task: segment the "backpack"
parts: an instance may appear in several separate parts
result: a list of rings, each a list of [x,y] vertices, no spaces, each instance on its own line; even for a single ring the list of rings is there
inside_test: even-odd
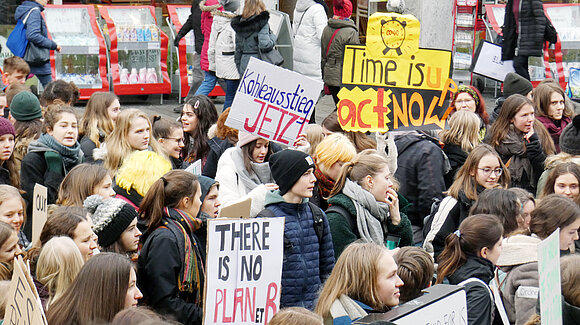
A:
[[[312,212],[313,221],[313,225],[316,235],[318,239],[319,245],[321,245],[323,236],[324,228],[324,216],[323,212],[319,207],[309,201],[308,204]],[[258,213],[257,217],[262,218],[270,218],[275,217],[274,212],[268,208],[264,208],[260,213]]]
[[[23,58],[26,52],[29,40],[26,37],[26,23],[29,17],[33,10],[38,10],[37,6],[35,8],[30,9],[24,19],[25,20],[18,20],[17,24],[13,31],[10,34],[7,40],[6,45],[14,55]]]
[[[450,211],[454,208],[458,201],[454,198],[450,196],[446,196],[443,200],[434,202],[431,209],[431,214],[425,218],[423,231],[425,239],[424,238],[423,248],[429,253],[433,256],[434,252],[433,244],[433,240],[443,225]]]

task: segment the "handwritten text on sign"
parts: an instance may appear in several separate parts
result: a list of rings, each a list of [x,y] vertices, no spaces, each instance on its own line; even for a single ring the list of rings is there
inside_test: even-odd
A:
[[[292,144],[307,125],[322,88],[322,83],[299,74],[270,64],[252,57],[242,77],[226,123],[230,127],[257,135],[269,140],[285,144]]]
[[[207,286],[205,303],[204,324],[266,324],[279,309],[283,248],[284,218],[260,218],[256,219],[214,219],[209,221],[208,232],[207,276]]]
[[[19,257],[14,259],[14,268],[10,288],[6,293],[6,308],[4,318],[4,324],[44,325],[47,324],[46,318],[37,292],[29,272],[20,255]]]

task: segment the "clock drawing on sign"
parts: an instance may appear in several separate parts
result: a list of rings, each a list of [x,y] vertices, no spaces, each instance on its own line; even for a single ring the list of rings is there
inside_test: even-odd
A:
[[[405,28],[408,22],[396,20],[396,17],[391,17],[390,20],[381,19],[381,30],[380,34],[385,48],[382,53],[386,55],[389,51],[393,50],[400,56],[404,53],[401,49],[406,37],[406,33]]]

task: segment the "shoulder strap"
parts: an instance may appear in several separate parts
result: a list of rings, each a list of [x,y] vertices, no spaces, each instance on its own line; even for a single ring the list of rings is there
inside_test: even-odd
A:
[[[332,45],[333,40],[340,29],[341,28],[337,28],[334,32],[329,41],[326,52],[326,57],[328,54],[328,53],[331,43]]]
[[[487,284],[480,279],[478,278],[472,277],[463,281],[458,284],[460,286],[465,286],[466,284],[476,282],[484,286],[488,292],[492,301],[494,301],[494,297],[492,292],[488,284]]]
[[[38,7],[33,7],[35,8],[30,9],[27,14],[23,21],[23,25],[26,25],[26,23],[29,17],[33,10],[38,10]]]
[[[330,206],[329,207],[326,211],[327,214],[332,212],[336,213],[340,215],[347,220],[348,223],[350,228],[356,233],[358,230],[351,217],[350,213],[344,207],[335,204]]]
[[[316,233],[318,239],[319,245],[322,241],[322,240],[324,229],[324,224],[323,217],[324,219],[323,211],[317,206],[311,202],[308,202],[308,206],[309,205],[312,212],[314,229]]]
[[[259,218],[271,218],[275,217],[274,212],[268,208],[264,208],[263,210],[258,213],[256,217]]]

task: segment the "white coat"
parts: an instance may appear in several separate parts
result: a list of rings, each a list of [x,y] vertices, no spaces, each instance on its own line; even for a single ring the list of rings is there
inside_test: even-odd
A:
[[[209,42],[208,49],[209,71],[215,71],[217,77],[220,78],[232,80],[240,79],[239,73],[234,60],[235,48],[235,32],[231,26],[231,14],[224,12],[216,12],[214,15]]]
[[[219,182],[219,197],[222,204],[222,208],[230,205],[244,201],[248,198],[252,198],[250,217],[256,217],[258,213],[264,209],[265,200],[266,194],[268,190],[264,184],[258,186],[248,193],[243,182],[239,179],[234,161],[232,157],[232,152],[235,150],[242,150],[237,147],[232,147],[225,150],[218,162],[215,180]]]
[[[294,45],[293,54],[293,70],[304,75],[322,82],[321,57],[321,37],[324,29],[327,25],[328,21],[324,7],[312,0],[297,0],[293,18]]]

